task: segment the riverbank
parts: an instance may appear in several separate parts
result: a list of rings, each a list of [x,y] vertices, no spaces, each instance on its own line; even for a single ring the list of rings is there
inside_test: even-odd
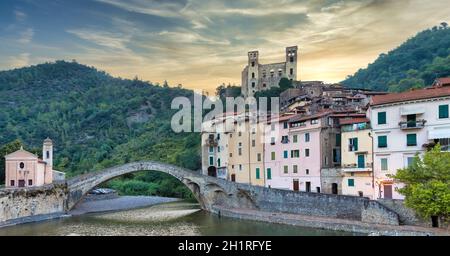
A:
[[[153,196],[122,196],[114,197],[106,199],[102,196],[89,196],[89,198],[81,202],[72,210],[67,214],[75,216],[92,213],[110,212],[117,211],[121,211],[142,208],[164,203],[180,201],[181,199],[176,198],[172,198]]]
[[[365,223],[360,221],[356,221],[332,218],[321,217],[275,212],[269,212],[246,209],[232,209],[217,207],[214,209],[222,216],[247,220],[252,220],[272,223],[283,224],[305,227],[315,228],[329,230],[351,232],[377,236],[450,236],[450,234],[447,230],[434,228],[427,228],[415,226],[409,226],[405,225],[399,226],[385,225]]]

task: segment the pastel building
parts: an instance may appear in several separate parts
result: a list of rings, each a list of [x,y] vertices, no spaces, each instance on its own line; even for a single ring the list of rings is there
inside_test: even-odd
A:
[[[422,155],[426,149],[438,143],[442,145],[442,150],[448,150],[450,143],[450,121],[449,116],[450,94],[450,85],[436,83],[435,86],[424,89],[373,97],[370,105],[369,114],[372,124],[374,140],[374,164],[375,186],[375,198],[383,198],[404,199],[396,190],[402,185],[395,183],[392,178],[388,177],[388,174],[395,174],[398,169],[404,168],[411,164],[416,154]]]
[[[228,163],[228,167],[230,174],[230,180],[232,181],[260,186],[265,186],[266,175],[264,172],[264,130],[263,126],[256,122],[256,120],[247,114],[240,114],[242,115],[237,115],[234,124],[234,132],[228,133],[229,150]]]
[[[5,156],[5,186],[11,188],[35,187],[53,183],[55,181],[61,181],[65,179],[64,173],[53,170],[53,142],[48,137],[43,144],[43,159],[41,159],[36,155],[27,151],[22,148],[19,150]]]
[[[342,182],[342,194],[346,195],[361,196],[367,197],[373,199],[374,193],[373,161],[372,140],[372,134],[370,125],[370,121],[366,118],[357,117],[357,118],[340,119],[341,131],[341,157],[342,173],[343,177]]]
[[[264,160],[266,176],[266,186],[273,188],[291,190],[299,190],[299,153],[299,136],[289,136],[289,119],[294,116],[289,114],[276,117],[272,117],[268,122],[265,128]]]

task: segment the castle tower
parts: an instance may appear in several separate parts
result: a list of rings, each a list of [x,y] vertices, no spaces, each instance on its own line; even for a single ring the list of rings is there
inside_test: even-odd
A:
[[[51,139],[49,138],[48,138],[44,140],[43,147],[43,159],[47,164],[49,166],[53,166],[53,143]]]
[[[257,51],[252,51],[248,53],[248,61],[247,90],[247,95],[249,96],[253,96],[256,91],[258,91],[259,72],[259,52]]]
[[[288,78],[294,81],[297,80],[297,58],[298,48],[297,46],[293,46],[291,47],[287,47],[286,50],[286,74]]]

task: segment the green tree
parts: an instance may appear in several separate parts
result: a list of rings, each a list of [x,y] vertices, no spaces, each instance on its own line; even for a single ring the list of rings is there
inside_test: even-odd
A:
[[[2,146],[0,149],[0,184],[4,184],[5,178],[5,160],[4,156],[14,152],[20,149],[23,145],[21,141],[19,140],[15,140],[11,142]]]
[[[398,170],[396,175],[391,176],[397,181],[406,185],[398,190],[405,197],[405,204],[416,211],[419,215],[425,218],[436,216],[448,220],[450,213],[450,152],[441,152],[441,146],[438,144],[431,150],[425,153],[422,159],[417,155],[414,160],[412,165],[406,168]]]

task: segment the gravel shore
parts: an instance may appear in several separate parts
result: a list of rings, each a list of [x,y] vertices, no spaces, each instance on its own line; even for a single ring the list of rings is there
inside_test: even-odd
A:
[[[104,200],[96,200],[84,201],[77,205],[69,214],[74,216],[79,215],[90,213],[106,212],[115,211],[119,211],[139,208],[146,207],[158,204],[178,201],[181,199],[173,198],[162,197],[152,196],[123,196],[115,198]]]

